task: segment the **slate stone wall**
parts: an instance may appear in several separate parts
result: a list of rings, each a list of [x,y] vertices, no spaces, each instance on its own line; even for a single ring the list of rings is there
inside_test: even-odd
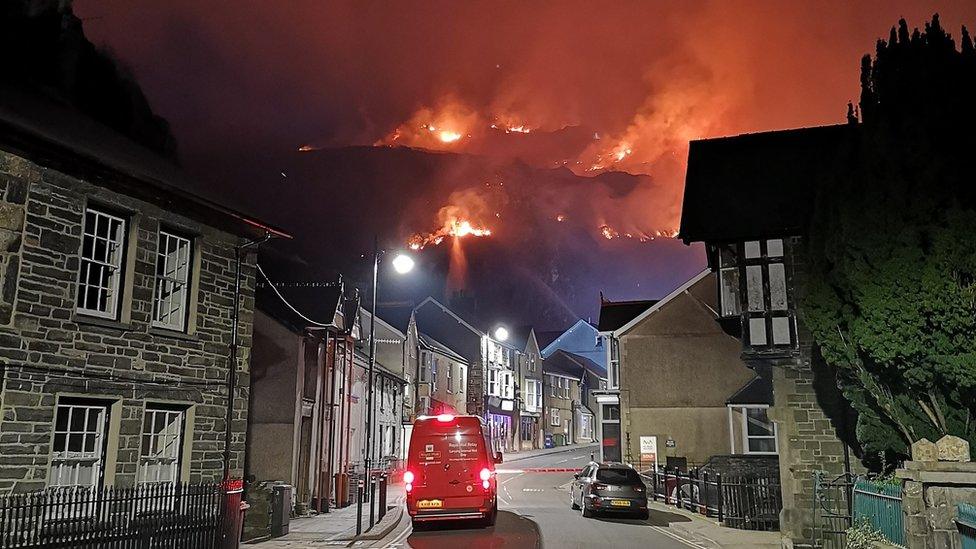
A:
[[[0,400],[0,494],[42,488],[47,485],[55,407],[59,395],[99,396],[115,403],[115,432],[110,432],[107,482],[125,486],[135,482],[145,402],[177,402],[192,407],[192,435],[183,442],[192,445],[188,479],[191,483],[220,480],[227,400],[225,383],[231,337],[235,263],[234,250],[239,238],[166,210],[40,166],[15,155],[0,150],[0,363],[3,373]],[[89,200],[127,213],[136,241],[120,322],[99,320],[75,314],[75,301],[84,208]],[[161,223],[195,234],[200,266],[196,291],[197,308],[188,333],[173,333],[151,328],[157,233]],[[238,392],[235,396],[231,469],[239,474],[243,467],[254,281],[254,257],[247,256],[242,272]]]

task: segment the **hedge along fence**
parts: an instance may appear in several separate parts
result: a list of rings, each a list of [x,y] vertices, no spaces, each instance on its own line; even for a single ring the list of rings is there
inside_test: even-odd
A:
[[[905,535],[902,506],[901,484],[884,484],[862,479],[856,481],[853,492],[853,523],[858,524],[865,520],[893,544],[904,545]]]

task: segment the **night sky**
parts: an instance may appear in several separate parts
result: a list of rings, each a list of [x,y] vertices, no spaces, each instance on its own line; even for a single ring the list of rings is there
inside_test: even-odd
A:
[[[918,27],[937,10],[954,37],[962,24],[976,25],[974,2],[712,2],[548,2],[296,2],[76,0],[75,10],[92,42],[106,46],[132,70],[157,113],[168,119],[178,140],[180,163],[203,183],[201,191],[299,234],[295,248],[320,272],[338,268],[356,280],[375,232],[387,248],[403,247],[412,234],[434,232],[453,216],[493,231],[490,237],[465,236],[460,242],[467,264],[462,273],[450,239],[418,253],[425,281],[387,283],[383,299],[442,292],[453,255],[450,287],[475,292],[493,315],[555,329],[575,316],[595,316],[601,290],[611,299],[657,299],[704,267],[703,251],[665,237],[677,226],[688,139],[843,122],[848,100],[857,101],[859,61],[901,16]]]

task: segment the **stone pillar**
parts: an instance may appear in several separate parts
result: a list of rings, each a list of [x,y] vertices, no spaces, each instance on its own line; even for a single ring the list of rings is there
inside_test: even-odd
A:
[[[924,439],[912,445],[913,461],[906,462],[896,473],[896,477],[903,480],[902,506],[904,518],[906,546],[915,549],[962,549],[961,540],[955,523],[958,502],[976,505],[976,463],[969,462],[969,445],[965,440],[951,436],[945,436],[936,445]]]

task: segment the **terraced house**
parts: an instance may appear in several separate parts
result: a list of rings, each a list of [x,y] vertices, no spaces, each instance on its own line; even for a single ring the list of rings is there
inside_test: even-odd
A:
[[[77,111],[48,103],[34,94],[3,90],[0,106],[0,349],[0,494],[61,486],[121,486],[152,482],[208,482],[223,479],[225,466],[233,476],[239,476],[243,466],[254,277],[253,256],[238,251],[244,243],[282,232],[186,191],[194,185],[173,164]],[[236,355],[237,390],[228,399],[228,369],[233,351]],[[238,348],[232,348],[237,299]],[[231,444],[225,457],[225,438],[229,431]]]

